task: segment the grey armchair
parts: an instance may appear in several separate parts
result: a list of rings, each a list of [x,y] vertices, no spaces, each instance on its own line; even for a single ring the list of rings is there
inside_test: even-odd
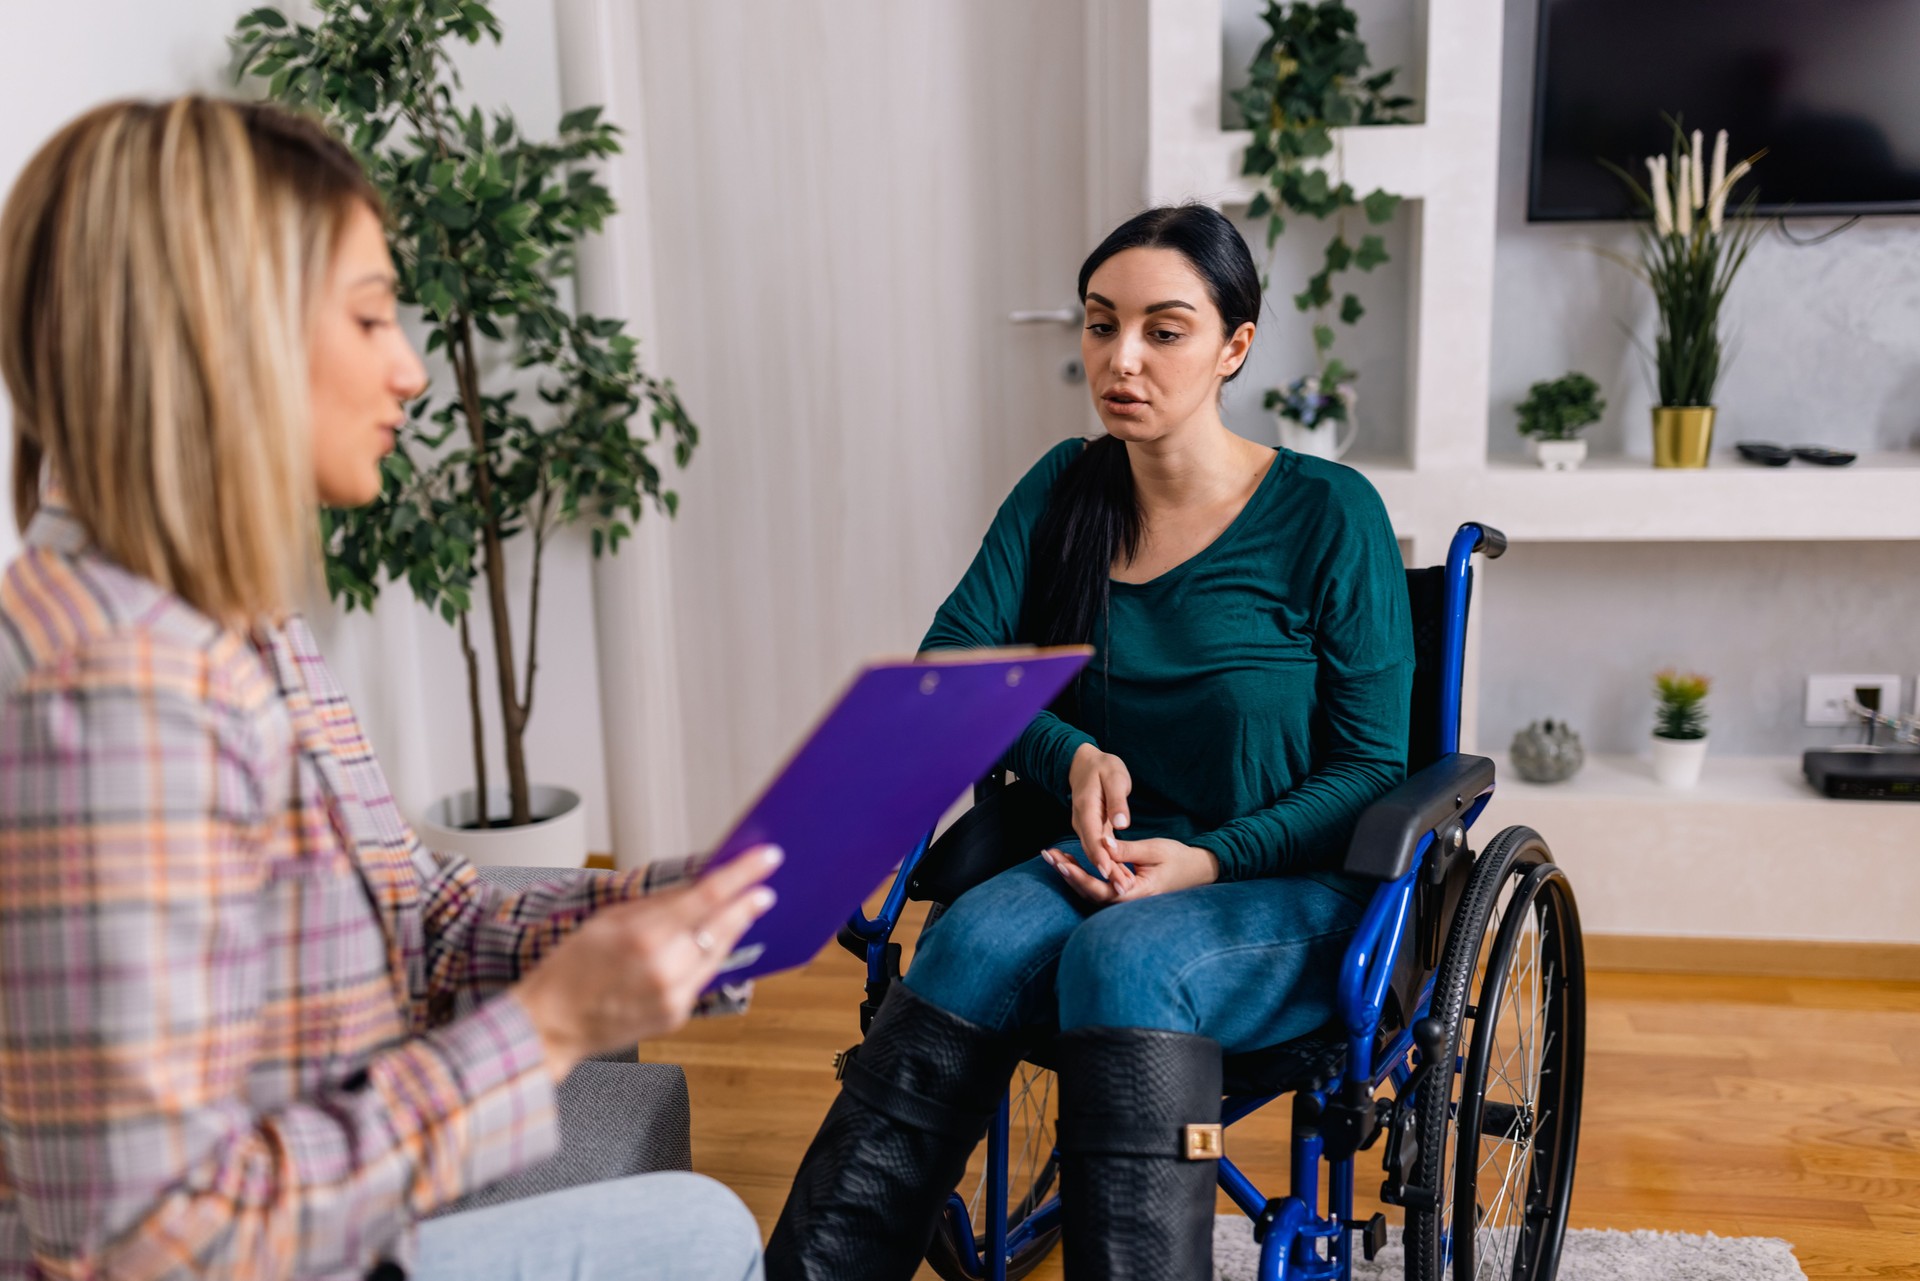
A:
[[[679,1066],[639,1063],[632,1048],[579,1064],[557,1091],[561,1146],[553,1158],[451,1204],[439,1213],[449,1214],[603,1180],[656,1171],[691,1169],[690,1108],[685,1075]],[[512,889],[564,878],[606,874],[593,870],[478,867],[482,879]]]

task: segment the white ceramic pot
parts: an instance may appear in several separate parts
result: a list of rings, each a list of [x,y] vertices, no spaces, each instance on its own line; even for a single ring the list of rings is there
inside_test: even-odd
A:
[[[1663,786],[1678,790],[1691,789],[1699,782],[1707,752],[1708,740],[1704,738],[1689,740],[1667,739],[1654,734],[1652,738],[1652,761],[1655,778]]]
[[[1530,451],[1541,467],[1550,471],[1566,471],[1575,469],[1585,460],[1588,450],[1587,441],[1579,438],[1556,440],[1529,438]]]
[[[1298,453],[1337,462],[1351,446],[1357,433],[1357,423],[1350,417],[1345,423],[1326,423],[1311,428],[1284,417],[1277,419],[1279,427],[1279,442],[1283,447]]]
[[[576,868],[584,866],[588,851],[584,808],[579,795],[563,787],[535,784],[530,787],[529,799],[534,821],[521,827],[467,828],[477,812],[472,789],[435,801],[417,824],[418,834],[428,849],[461,855],[477,865]],[[501,786],[488,788],[488,815],[495,819],[503,817],[510,811],[508,788]]]

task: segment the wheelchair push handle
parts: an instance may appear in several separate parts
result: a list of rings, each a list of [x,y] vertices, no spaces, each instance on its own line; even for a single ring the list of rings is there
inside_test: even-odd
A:
[[[1508,542],[1506,535],[1500,530],[1489,525],[1476,523],[1471,527],[1477,530],[1479,538],[1473,550],[1480,552],[1489,560],[1497,559],[1507,550]]]

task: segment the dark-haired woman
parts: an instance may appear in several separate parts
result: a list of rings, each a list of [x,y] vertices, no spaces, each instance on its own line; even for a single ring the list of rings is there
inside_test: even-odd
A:
[[[1005,500],[968,572],[938,613],[924,648],[1091,641],[1099,654],[1063,707],[1034,721],[1006,763],[1070,805],[1072,836],[964,894],[924,937],[905,981],[891,992],[802,1166],[768,1250],[768,1276],[906,1281],[1017,1060],[1023,1030],[1057,1026],[1065,1264],[1069,1279],[1208,1277],[1216,1165],[1184,1158],[1187,1126],[1219,1122],[1222,1054],[1269,1046],[1315,1030],[1332,1016],[1336,970],[1367,893],[1336,870],[1359,812],[1404,776],[1412,656],[1402,565],[1381,500],[1354,470],[1240,439],[1219,418],[1219,391],[1246,361],[1260,305],[1259,279],[1243,239],[1217,211],[1185,205],[1148,211],[1115,230],[1080,270],[1085,369],[1106,437],[1052,448]]]

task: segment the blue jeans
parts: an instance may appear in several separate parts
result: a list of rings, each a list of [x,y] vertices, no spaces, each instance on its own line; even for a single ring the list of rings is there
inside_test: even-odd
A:
[[[428,1221],[419,1228],[418,1261],[409,1274],[413,1281],[761,1281],[760,1234],[753,1216],[733,1193],[714,1180],[693,1174],[664,1171],[589,1184]]]
[[[904,980],[916,994],[958,1017],[997,1031],[1056,1026],[1062,1030],[1090,1026],[1148,1028],[1207,1036],[1231,1053],[1260,1049],[1315,1031],[1334,1016],[1339,963],[1365,909],[1365,887],[1337,888],[1338,877],[1291,876],[1209,885],[1098,908],[1081,899],[1047,863],[1037,857],[997,875],[962,895],[923,936]],[[1077,840],[1057,846],[1093,872]]]

